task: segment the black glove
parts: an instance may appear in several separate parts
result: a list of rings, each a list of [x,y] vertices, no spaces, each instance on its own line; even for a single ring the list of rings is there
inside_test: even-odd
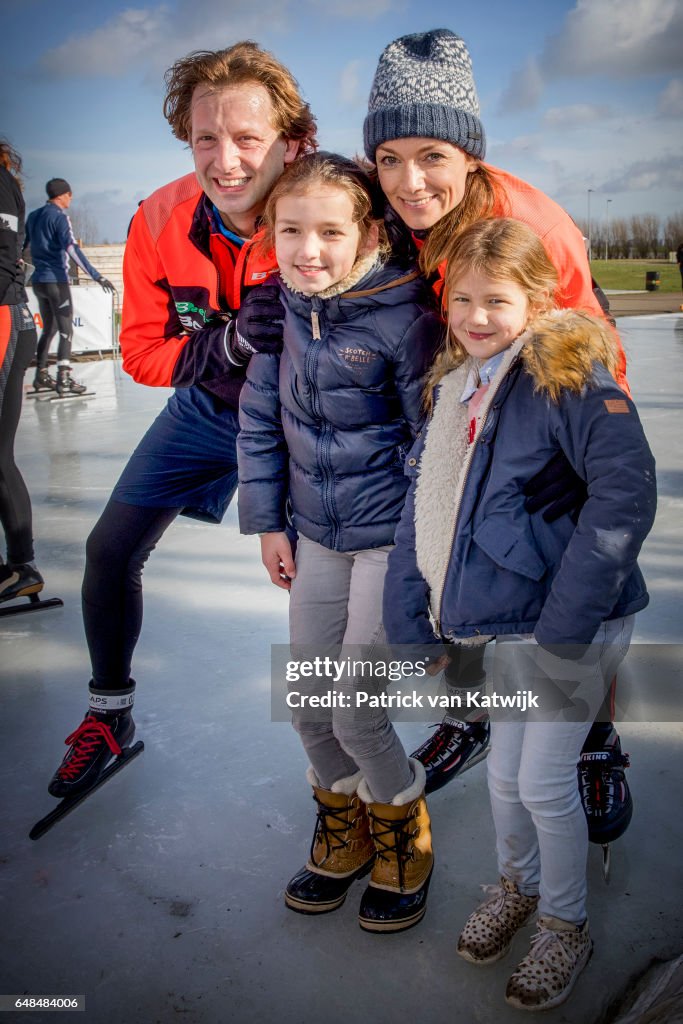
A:
[[[115,286],[107,279],[103,277],[98,279],[98,282],[105,292],[109,293],[113,293],[116,291]]]
[[[282,351],[285,309],[280,298],[280,288],[276,285],[261,285],[251,289],[241,304],[235,319],[235,329],[231,334],[229,341],[231,354],[238,365],[245,365],[254,353],[278,353]]]
[[[542,469],[525,484],[522,490],[526,498],[524,507],[528,514],[532,514],[542,509],[544,522],[552,523],[568,512],[575,523],[587,497],[587,485],[573,469],[563,452],[559,451],[550,459]]]

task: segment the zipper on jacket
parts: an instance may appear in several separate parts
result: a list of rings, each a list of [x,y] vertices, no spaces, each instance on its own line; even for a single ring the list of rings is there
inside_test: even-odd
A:
[[[229,312],[233,315],[237,307],[233,307],[233,295],[227,293],[224,284],[224,278],[221,272],[221,262],[218,249],[214,251],[218,259],[210,259],[216,272],[217,284],[217,305],[222,312]],[[229,241],[219,234],[211,235],[211,244],[222,247],[220,251],[228,253],[232,265],[233,292],[235,287],[235,274],[239,253],[236,254]],[[211,252],[213,258],[214,252],[213,246]]]
[[[307,383],[310,389],[311,403],[314,413],[322,423],[321,433],[317,448],[323,477],[322,498],[324,507],[332,526],[333,546],[336,542],[339,531],[339,522],[335,513],[332,496],[333,475],[329,458],[332,428],[324,419],[320,403],[320,396],[315,377],[315,369],[322,339],[320,312],[322,308],[322,300],[312,297],[312,305],[318,305],[319,309],[311,308],[311,321],[312,341],[307,350],[304,364]]]

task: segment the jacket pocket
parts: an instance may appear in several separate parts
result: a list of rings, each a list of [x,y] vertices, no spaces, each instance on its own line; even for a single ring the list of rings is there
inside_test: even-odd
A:
[[[511,528],[509,519],[498,519],[494,517],[485,520],[474,533],[473,539],[479,548],[501,568],[517,573],[538,582],[545,575],[547,567],[535,548],[529,540]]]

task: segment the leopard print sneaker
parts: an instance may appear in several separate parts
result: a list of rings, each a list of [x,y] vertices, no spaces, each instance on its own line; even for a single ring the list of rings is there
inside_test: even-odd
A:
[[[517,931],[524,926],[537,909],[538,895],[529,896],[521,893],[514,882],[502,876],[499,885],[486,885],[481,887],[490,896],[470,915],[458,940],[457,953],[467,961],[476,964],[487,964],[498,960],[506,954]]]
[[[509,979],[506,990],[506,1002],[517,1008],[532,1011],[546,1010],[562,1003],[569,995],[580,973],[587,964],[592,952],[592,944],[586,920],[581,926],[550,917],[541,916],[539,920],[538,932],[533,936],[530,950]]]

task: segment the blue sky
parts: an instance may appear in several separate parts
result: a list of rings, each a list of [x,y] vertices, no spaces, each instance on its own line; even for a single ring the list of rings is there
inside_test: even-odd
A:
[[[650,212],[662,217],[683,210],[683,4],[678,0],[469,0],[335,0],[168,0],[146,4],[101,0],[87,7],[81,0],[22,0],[19,4],[0,0],[3,47],[0,130],[24,156],[26,201],[30,210],[44,201],[44,182],[53,175],[67,178],[74,190],[74,207],[82,207],[96,220],[100,240],[121,241],[138,201],[160,185],[192,168],[190,152],[172,136],[162,113],[164,71],[176,58],[196,49],[218,49],[244,38],[256,39],[290,67],[317,116],[322,146],[351,155],[361,150],[363,117],[377,58],[387,42],[406,33],[446,26],[463,37],[470,48],[488,142],[487,160],[541,187],[577,218],[586,219],[589,187],[592,219],[603,219],[610,198],[610,218]]]

